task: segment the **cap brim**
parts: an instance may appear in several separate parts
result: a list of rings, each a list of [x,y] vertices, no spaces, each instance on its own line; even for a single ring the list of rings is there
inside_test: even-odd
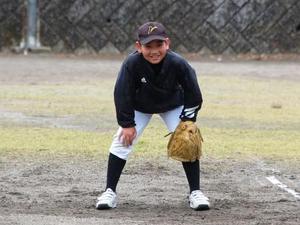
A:
[[[159,35],[153,35],[151,36],[150,36],[146,38],[141,39],[139,40],[142,45],[146,44],[154,40],[159,40],[163,41],[166,40],[166,37]]]

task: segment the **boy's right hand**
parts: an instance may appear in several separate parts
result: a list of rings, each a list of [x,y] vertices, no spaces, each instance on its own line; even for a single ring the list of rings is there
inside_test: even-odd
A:
[[[133,141],[136,136],[136,131],[135,127],[130,127],[128,128],[122,128],[122,130],[120,134],[119,135],[119,139],[123,144],[124,145],[128,147],[128,146],[132,145]]]

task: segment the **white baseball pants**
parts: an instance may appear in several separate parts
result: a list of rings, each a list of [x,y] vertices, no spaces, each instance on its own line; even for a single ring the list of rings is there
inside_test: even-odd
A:
[[[136,130],[137,134],[131,146],[124,146],[120,140],[119,139],[119,134],[121,133],[122,129],[120,126],[116,134],[114,135],[112,143],[109,151],[113,154],[122,159],[127,160],[129,156],[129,155],[133,149],[133,147],[137,142],[138,139],[142,133],[152,117],[153,114],[148,114],[137,111],[135,111],[135,116]],[[175,130],[180,121],[179,117],[182,111],[183,107],[183,105],[172,110],[168,111],[164,113],[160,113],[159,115],[162,119],[166,125],[169,131],[172,132]]]

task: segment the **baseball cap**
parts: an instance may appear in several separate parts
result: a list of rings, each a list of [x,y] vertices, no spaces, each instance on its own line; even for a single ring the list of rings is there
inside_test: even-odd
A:
[[[148,43],[154,40],[164,40],[167,38],[167,34],[166,33],[165,28],[161,23],[157,22],[147,22],[139,27],[138,30],[137,34],[138,36],[138,41],[143,45]]]

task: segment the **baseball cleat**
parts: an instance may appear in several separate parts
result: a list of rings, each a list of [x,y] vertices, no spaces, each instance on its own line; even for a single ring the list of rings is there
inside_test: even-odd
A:
[[[190,194],[189,199],[190,207],[197,211],[200,210],[209,210],[210,206],[208,199],[200,190],[195,190]]]
[[[103,209],[108,209],[115,208],[117,204],[116,201],[117,196],[115,192],[111,189],[109,188],[97,198],[96,209],[102,210]]]

